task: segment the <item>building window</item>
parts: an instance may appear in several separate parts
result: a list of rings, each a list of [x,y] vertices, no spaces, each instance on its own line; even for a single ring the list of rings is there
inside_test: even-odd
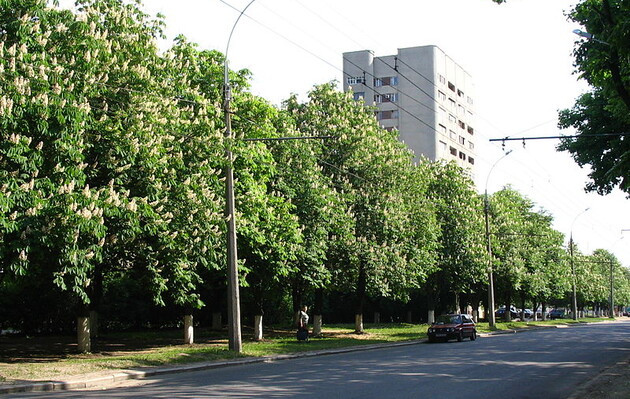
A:
[[[439,141],[439,145],[441,152],[446,152],[447,148],[447,144],[445,142],[441,141]]]
[[[386,127],[384,128],[386,131],[391,132],[397,129],[397,126],[393,126],[391,127]]]
[[[440,91],[438,91],[438,99],[442,101],[446,101],[446,94]]]
[[[464,145],[465,145],[466,141],[466,140],[463,136],[459,136],[459,144]]]
[[[459,119],[458,124],[461,129],[466,129],[466,127],[465,123],[460,120]]]
[[[356,92],[352,94],[355,101],[362,100],[363,100],[365,96],[365,92]]]
[[[451,114],[449,114],[449,121],[455,123],[457,122],[457,120],[455,116]]]
[[[388,86],[394,86],[398,85],[398,77],[394,76],[395,77],[388,77],[374,78],[374,87]]]
[[[448,99],[449,103],[449,107],[450,105],[451,109],[455,109],[456,108],[456,104],[455,100],[454,100],[450,98]]]
[[[450,147],[449,150],[450,150],[450,154],[454,156],[457,156],[457,149],[453,147]]]
[[[465,161],[467,159],[466,154],[460,151],[459,154],[459,158]]]
[[[468,126],[467,130],[469,134],[473,135],[474,133],[474,129],[470,126]]]
[[[438,126],[438,131],[441,133],[446,134],[446,127],[440,124]]]
[[[464,117],[466,114],[465,108],[461,105],[458,105],[458,115],[461,115],[459,116]]]
[[[474,165],[475,161],[474,158],[470,157],[469,156],[468,161],[469,163],[473,165]]]
[[[446,80],[444,76],[440,74],[438,74],[438,78],[440,83],[442,84],[446,84]]]
[[[457,140],[457,135],[454,131],[450,130],[449,131],[449,137],[453,140]]]
[[[464,96],[464,92],[462,90],[458,89],[457,88],[457,93],[459,97],[463,97]]]
[[[455,92],[456,90],[455,85],[449,81],[448,83],[448,87],[451,91]]]
[[[360,84],[365,84],[365,78],[364,76],[360,76],[358,77],[349,77],[347,78],[347,82],[349,85]]]
[[[474,143],[469,141],[468,143],[469,145],[469,149],[474,150]]]
[[[388,111],[379,111],[377,115],[378,120],[393,119],[399,118],[398,117],[398,110],[392,110]]]
[[[375,94],[374,97],[374,101],[377,103],[393,102],[397,102],[398,100],[398,93],[387,93],[385,94]]]
[[[472,105],[473,103],[473,99],[469,96],[467,96],[467,103]]]

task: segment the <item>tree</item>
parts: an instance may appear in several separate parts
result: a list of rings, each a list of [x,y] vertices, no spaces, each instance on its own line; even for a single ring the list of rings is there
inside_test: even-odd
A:
[[[437,270],[431,274],[426,284],[428,296],[429,312],[435,312],[436,300],[442,294],[449,294],[450,301],[442,305],[442,309],[448,306],[452,308],[458,307],[458,294],[478,294],[484,283],[487,284],[486,274],[487,254],[484,244],[482,204],[474,188],[474,184],[462,168],[453,163],[436,162],[430,163],[424,162],[430,172],[429,197],[435,209],[439,228],[437,258]],[[478,304],[480,296],[474,295],[474,305]],[[433,321],[430,313],[428,321]]]
[[[413,224],[412,215],[418,215],[417,211],[407,212],[411,207],[404,192],[411,187],[413,172],[410,153],[397,139],[395,134],[380,128],[371,111],[345,93],[338,92],[333,83],[316,87],[310,94],[308,102],[302,106],[290,106],[288,110],[294,114],[302,133],[313,135],[324,134],[334,136],[334,140],[325,140],[315,153],[324,172],[331,180],[332,186],[340,195],[344,211],[348,216],[347,230],[350,234],[332,238],[337,242],[329,247],[328,264],[331,269],[332,285],[341,291],[351,291],[355,293],[355,329],[359,332],[363,330],[362,316],[364,303],[368,295],[405,298],[410,287],[417,287],[425,272],[426,260],[416,255],[421,252],[410,250],[406,241],[410,234],[419,235],[417,230],[406,229]],[[425,225],[417,228],[431,228]],[[417,184],[412,187],[423,187]]]
[[[160,55],[155,41],[161,35],[161,21],[150,19],[133,4],[100,0],[79,1],[75,12],[47,9],[45,1],[3,3],[0,13],[4,33],[0,47],[8,53],[1,63],[3,70],[0,83],[4,87],[0,122],[2,157],[0,183],[3,193],[0,263],[16,280],[34,275],[53,280],[58,289],[72,291],[78,302],[78,311],[84,316],[89,306],[97,305],[103,282],[109,273],[136,269],[156,303],[164,304],[166,300],[179,305],[197,307],[202,305],[194,291],[198,278],[197,267],[208,267],[222,221],[220,201],[212,194],[221,183],[215,169],[221,165],[220,133],[214,123],[220,109],[204,99],[201,92],[187,84],[187,76],[179,72],[187,59],[176,54]],[[89,350],[89,341],[85,341],[82,350]],[[46,272],[33,274],[35,268]]]
[[[559,127],[565,129],[571,127],[575,128],[578,134],[577,138],[563,139],[557,149],[569,152],[580,166],[589,164],[592,170],[589,175],[592,180],[586,184],[587,190],[596,191],[601,194],[609,194],[616,185],[623,191],[630,194],[630,141],[628,137],[630,130],[630,31],[630,6],[627,0],[582,0],[568,15],[569,19],[582,25],[595,38],[578,40],[574,52],[576,72],[580,79],[584,79],[592,86],[593,90],[580,96],[573,108],[560,111],[559,118]]]

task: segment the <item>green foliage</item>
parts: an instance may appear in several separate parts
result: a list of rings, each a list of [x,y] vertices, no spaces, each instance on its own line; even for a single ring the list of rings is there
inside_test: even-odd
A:
[[[568,15],[569,19],[583,26],[585,30],[594,35],[594,39],[581,39],[577,41],[574,52],[576,72],[580,78],[588,82],[594,89],[578,98],[574,107],[560,112],[559,126],[564,129],[574,127],[580,136],[562,141],[557,149],[569,152],[580,166],[589,164],[592,170],[589,175],[591,180],[585,188],[605,195],[618,186],[622,191],[630,192],[630,147],[628,137],[630,125],[630,6],[627,0],[581,0]]]

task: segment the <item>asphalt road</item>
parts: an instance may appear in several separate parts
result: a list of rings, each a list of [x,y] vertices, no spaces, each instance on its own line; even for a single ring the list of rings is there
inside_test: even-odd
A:
[[[17,398],[260,398],[451,398],[515,399],[520,398],[550,399],[567,397],[582,383],[587,381],[606,367],[630,356],[630,323],[606,323],[555,329],[548,329],[515,334],[481,337],[475,342],[470,341],[415,345],[230,367],[197,372],[168,375],[129,383],[125,386],[95,391],[77,391],[8,395]]]

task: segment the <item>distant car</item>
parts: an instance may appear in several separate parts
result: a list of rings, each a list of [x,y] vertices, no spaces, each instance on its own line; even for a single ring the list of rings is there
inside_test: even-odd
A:
[[[561,319],[565,317],[565,310],[563,309],[554,309],[550,311],[548,315],[549,319],[553,320],[556,319]]]
[[[464,314],[450,314],[438,316],[435,322],[431,325],[427,331],[429,342],[435,342],[439,340],[447,341],[451,339],[457,339],[460,343],[465,338],[470,338],[471,342],[477,339],[477,333],[475,324],[471,316]]]
[[[534,312],[530,309],[525,309],[524,308],[523,313],[525,319],[529,319],[533,318],[534,314]]]
[[[501,306],[495,313],[496,318],[504,319],[505,317],[505,310],[506,310],[505,306]],[[510,306],[510,311],[511,319],[519,318],[520,316],[520,312],[514,306]]]

